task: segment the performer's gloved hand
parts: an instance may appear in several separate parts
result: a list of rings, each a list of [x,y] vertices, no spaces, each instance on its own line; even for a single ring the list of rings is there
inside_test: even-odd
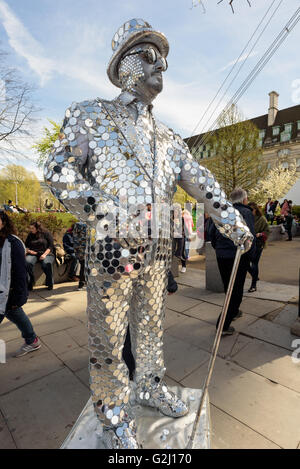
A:
[[[242,238],[241,238],[239,243],[237,243],[241,246],[243,246],[244,252],[244,253],[248,252],[251,248],[253,241],[254,237],[251,232],[246,232]]]

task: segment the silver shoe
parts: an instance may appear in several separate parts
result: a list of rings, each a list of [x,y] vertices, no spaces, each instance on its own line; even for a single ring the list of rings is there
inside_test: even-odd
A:
[[[135,392],[136,394],[136,402],[141,405],[146,406],[157,408],[161,413],[169,417],[177,418],[186,415],[189,411],[187,404],[177,397],[173,392],[169,390],[167,386],[163,381],[159,383],[148,387],[145,386],[137,385]]]
[[[102,437],[104,445],[106,449],[141,449],[141,446],[138,444],[136,436],[136,426],[133,420],[129,422],[124,422],[123,424],[116,427],[108,428],[103,430],[103,435]]]

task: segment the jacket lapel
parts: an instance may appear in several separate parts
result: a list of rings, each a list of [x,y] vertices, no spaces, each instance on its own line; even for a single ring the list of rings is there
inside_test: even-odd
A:
[[[148,180],[153,181],[153,163],[149,169],[149,161],[152,160],[151,152],[147,152],[142,144],[142,136],[138,132],[134,122],[125,105],[121,103],[118,99],[111,102],[105,102],[104,106],[111,117],[127,142],[138,164],[142,171],[146,176]]]

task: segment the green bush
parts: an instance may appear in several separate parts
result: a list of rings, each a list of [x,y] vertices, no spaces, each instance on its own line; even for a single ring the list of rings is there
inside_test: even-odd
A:
[[[300,217],[300,205],[294,205],[292,208],[292,213],[293,215],[298,217],[299,219]]]
[[[29,225],[37,221],[41,223],[53,236],[57,234],[59,238],[62,231],[66,231],[72,224],[78,221],[72,214],[68,213],[60,213],[56,212],[50,213],[11,213],[7,212],[11,218],[15,226],[17,231],[17,235],[24,241],[26,237],[29,232]]]

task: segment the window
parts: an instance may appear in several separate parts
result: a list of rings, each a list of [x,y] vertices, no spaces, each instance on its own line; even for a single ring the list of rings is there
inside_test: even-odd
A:
[[[284,132],[291,132],[292,130],[292,123],[287,123],[289,124],[285,124],[285,127]]]
[[[280,127],[279,126],[275,126],[272,128],[272,132],[273,136],[275,136],[279,135],[280,129]]]
[[[259,139],[262,140],[264,139],[266,132],[266,130],[264,129],[262,130],[260,130],[259,133]]]
[[[297,130],[300,130],[300,121],[297,121]]]
[[[289,132],[282,132],[280,135],[280,141],[282,142],[286,142],[290,140],[291,138],[291,133]]]

